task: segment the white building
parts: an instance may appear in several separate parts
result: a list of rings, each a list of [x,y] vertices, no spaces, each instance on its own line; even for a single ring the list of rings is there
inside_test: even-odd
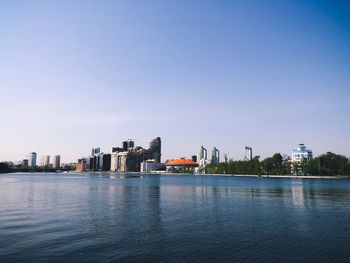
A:
[[[118,169],[118,152],[115,152],[111,153],[111,166],[110,170],[113,171],[117,171]]]
[[[50,163],[50,156],[48,155],[43,155],[42,157],[41,155],[40,162],[40,166],[43,167],[48,167]]]
[[[207,157],[207,149],[202,146],[201,147],[198,154],[197,162],[198,162],[200,167],[201,167],[205,166],[208,162]]]
[[[154,159],[149,159],[151,160],[146,160],[142,162],[141,161],[140,172],[147,173],[145,172],[149,172],[158,171],[163,169],[164,171],[165,169],[165,165],[161,163]]]
[[[298,148],[293,150],[292,152],[292,156],[291,156],[293,164],[294,163],[299,163],[303,160],[309,161],[312,160],[313,157],[312,150],[306,148],[304,144],[299,144],[299,146]]]
[[[29,152],[28,159],[28,165],[31,167],[35,167],[37,162],[37,154],[35,152],[31,152],[30,154]]]

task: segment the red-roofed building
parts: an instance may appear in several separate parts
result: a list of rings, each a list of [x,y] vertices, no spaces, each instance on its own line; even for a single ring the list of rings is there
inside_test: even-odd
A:
[[[176,172],[193,172],[194,168],[197,167],[198,167],[198,163],[191,161],[193,160],[185,159],[174,159],[176,160],[171,160],[165,163],[165,165],[167,169],[167,171]]]

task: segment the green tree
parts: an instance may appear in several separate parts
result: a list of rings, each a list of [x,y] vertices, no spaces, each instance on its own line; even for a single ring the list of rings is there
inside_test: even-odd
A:
[[[10,171],[10,168],[8,164],[4,162],[1,162],[0,165],[0,173],[5,173]]]

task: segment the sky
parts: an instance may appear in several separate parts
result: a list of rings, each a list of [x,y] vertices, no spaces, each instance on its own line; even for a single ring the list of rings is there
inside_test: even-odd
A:
[[[26,158],[28,153],[34,151],[40,156],[60,154],[63,162],[75,162],[79,157],[88,156],[92,147],[100,147],[105,152],[129,138],[135,139],[135,144],[147,147],[149,139],[161,136],[163,160],[189,156],[197,153],[201,144],[210,151],[214,146],[219,148],[222,157],[225,152],[232,159],[243,159],[245,145],[253,147],[253,154],[265,158],[277,152],[288,154],[301,143],[312,149],[316,156],[329,151],[350,156],[350,3],[346,1],[280,1],[270,0],[224,1],[197,1],[193,0],[145,1],[28,1],[0,0],[0,161],[14,161]]]

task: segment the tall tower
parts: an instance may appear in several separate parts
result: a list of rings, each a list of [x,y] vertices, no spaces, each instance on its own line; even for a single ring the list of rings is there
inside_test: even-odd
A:
[[[53,168],[60,168],[60,155],[55,155],[53,161]]]
[[[161,162],[161,139],[162,138],[159,137],[155,138],[149,142],[149,146],[152,154],[152,159],[159,163]]]
[[[123,151],[128,151],[129,149],[134,147],[134,141],[131,139],[126,140],[128,141],[123,141],[122,144]]]
[[[201,147],[199,151],[198,158],[200,160],[205,159],[203,160],[207,160],[207,149],[202,146]]]
[[[199,165],[200,166],[202,167],[206,165],[207,155],[207,149],[202,146],[201,146],[199,150],[197,161],[198,161]]]
[[[48,155],[42,155],[40,159],[40,166],[43,167],[48,167],[50,162],[50,156]]]
[[[251,147],[245,146],[245,155],[244,159],[247,160],[251,160],[253,159],[252,155],[253,157],[252,149]]]
[[[35,152],[31,152],[30,154],[29,152],[28,159],[28,164],[30,167],[34,167],[36,166],[37,158],[37,154]]]
[[[99,147],[97,148],[92,148],[91,152],[91,156],[94,156],[100,153],[100,148]]]
[[[219,157],[220,153],[218,149],[215,146],[212,151],[212,156],[211,163],[214,164],[218,164],[220,163],[220,159]]]

